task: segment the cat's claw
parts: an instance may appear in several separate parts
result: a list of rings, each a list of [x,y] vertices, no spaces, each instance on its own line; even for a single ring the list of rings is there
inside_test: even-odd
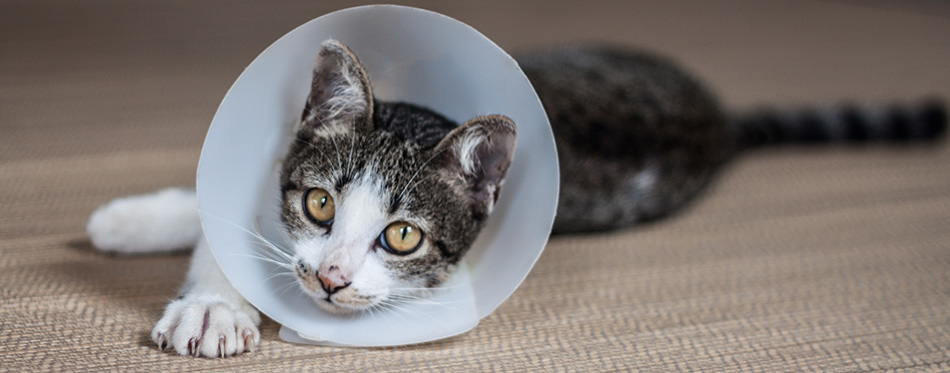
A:
[[[220,357],[222,358],[226,356],[225,353],[225,349],[226,341],[225,336],[221,335],[220,335],[218,340],[218,344],[219,356]]]
[[[257,346],[256,335],[258,334],[254,330],[248,329],[244,329],[241,340],[246,348],[246,351],[253,352],[255,347]]]
[[[230,356],[253,350],[260,340],[257,324],[260,316],[254,308],[237,306],[225,301],[208,301],[186,297],[171,303],[151,333],[153,341],[163,350],[167,347],[174,349],[178,354],[212,358]]]
[[[198,348],[197,338],[193,338],[188,340],[188,353],[197,357],[199,356],[198,352],[199,352]]]

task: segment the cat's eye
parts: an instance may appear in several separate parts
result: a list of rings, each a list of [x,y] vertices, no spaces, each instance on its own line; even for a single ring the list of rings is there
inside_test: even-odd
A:
[[[332,222],[335,214],[335,207],[334,200],[326,190],[319,188],[313,188],[306,193],[304,201],[305,210],[310,218],[320,224],[327,225]]]
[[[382,247],[393,254],[402,255],[407,255],[418,249],[422,241],[422,231],[415,226],[409,223],[400,221],[391,224],[381,233],[379,241]]]

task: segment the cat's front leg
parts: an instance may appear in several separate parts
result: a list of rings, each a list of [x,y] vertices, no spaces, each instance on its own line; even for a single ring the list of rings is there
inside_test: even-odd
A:
[[[151,338],[161,349],[172,348],[179,354],[208,357],[225,357],[253,350],[260,343],[260,334],[257,327],[260,322],[260,313],[240,295],[227,280],[216,263],[205,239],[201,238],[195,250],[182,295],[167,306],[163,316],[152,330]]]

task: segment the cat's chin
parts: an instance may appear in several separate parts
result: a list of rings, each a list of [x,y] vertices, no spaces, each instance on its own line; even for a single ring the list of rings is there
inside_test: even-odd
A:
[[[323,297],[317,297],[313,296],[312,300],[316,305],[324,311],[331,314],[336,315],[344,316],[356,314],[376,306],[378,302],[361,302],[361,304],[355,305],[348,304],[337,301],[328,301],[325,296]]]
[[[334,303],[329,302],[323,299],[314,299],[314,302],[323,310],[329,313],[342,316],[351,315],[357,313],[362,309],[357,308],[353,308]]]

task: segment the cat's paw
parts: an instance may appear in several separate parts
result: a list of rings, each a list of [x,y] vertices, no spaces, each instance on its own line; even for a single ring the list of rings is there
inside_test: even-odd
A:
[[[213,358],[230,356],[252,350],[260,344],[260,334],[257,327],[260,321],[259,312],[248,305],[238,306],[225,301],[194,299],[186,298],[169,303],[163,316],[151,332],[151,338],[161,349],[172,348],[179,354]]]
[[[86,227],[93,246],[102,251],[131,254],[182,249],[194,246],[201,236],[201,230],[196,197],[194,191],[178,188],[168,188],[152,194],[132,196],[116,199],[100,207],[91,215]]]

